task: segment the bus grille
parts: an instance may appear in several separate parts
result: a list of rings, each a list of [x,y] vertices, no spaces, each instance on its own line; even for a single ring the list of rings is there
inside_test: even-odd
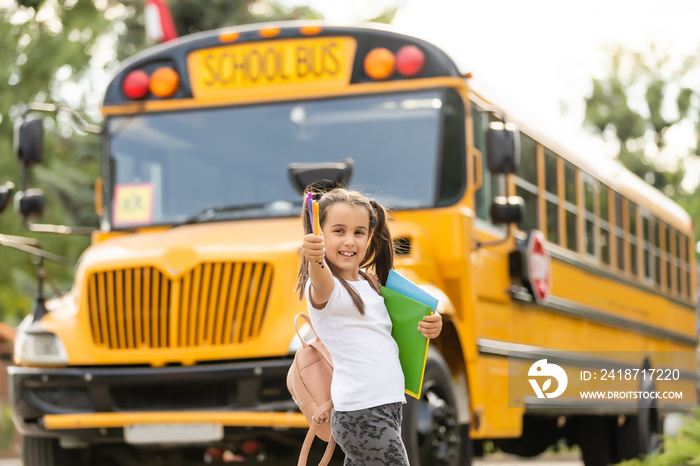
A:
[[[272,266],[264,263],[241,262],[237,263],[203,263],[173,281],[153,267],[135,268],[96,273],[89,276],[87,286],[89,317],[93,339],[96,345],[112,349],[148,349],[231,345],[245,342],[258,336],[267,307],[272,280]]]

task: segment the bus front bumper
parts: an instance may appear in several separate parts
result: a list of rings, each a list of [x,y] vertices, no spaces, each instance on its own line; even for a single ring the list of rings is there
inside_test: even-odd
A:
[[[68,436],[87,439],[123,440],[123,428],[134,425],[177,424],[198,424],[209,423],[224,426],[227,436],[238,428],[288,429],[309,427],[306,421],[295,405],[286,388],[286,376],[292,358],[276,359],[170,367],[31,368],[14,366],[8,368],[10,383],[10,400],[15,426],[22,435],[51,437]]]

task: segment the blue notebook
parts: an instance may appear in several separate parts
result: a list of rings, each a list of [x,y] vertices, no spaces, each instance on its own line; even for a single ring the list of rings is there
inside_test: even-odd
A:
[[[412,282],[391,268],[387,280],[386,287],[407,297],[424,304],[430,307],[432,312],[435,313],[438,303],[438,299],[434,297]]]

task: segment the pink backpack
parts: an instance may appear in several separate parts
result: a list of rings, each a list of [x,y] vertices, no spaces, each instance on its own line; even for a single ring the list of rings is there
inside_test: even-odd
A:
[[[333,366],[330,354],[316,333],[307,314],[301,313],[295,317],[294,324],[302,345],[297,351],[287,375],[287,388],[306,419],[310,426],[303,444],[298,461],[298,466],[302,466],[306,464],[310,448],[316,436],[329,443],[319,466],[326,466],[331,459],[336,443],[331,433],[330,418],[333,406],[330,393],[331,382],[333,373]],[[305,319],[311,328],[317,336],[308,343],[299,334],[298,323],[299,317]]]

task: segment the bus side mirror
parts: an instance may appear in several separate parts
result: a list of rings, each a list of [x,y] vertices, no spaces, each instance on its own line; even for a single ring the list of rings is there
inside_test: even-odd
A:
[[[43,158],[43,119],[38,115],[28,115],[22,122],[15,126],[14,143],[14,149],[16,157],[26,166],[37,164],[42,162]]]
[[[353,159],[349,158],[344,161],[338,162],[302,163],[291,163],[288,167],[288,175],[293,186],[301,196],[306,191],[307,187],[312,186],[321,191],[326,192],[337,187],[347,187],[352,176],[354,163]]]
[[[14,184],[11,182],[6,182],[4,185],[0,186],[0,214],[6,208],[9,203],[14,188]]]
[[[14,203],[15,210],[21,214],[25,218],[31,216],[39,217],[43,214],[45,202],[45,198],[41,189],[29,189],[25,191],[19,191],[15,194]]]
[[[516,131],[508,127],[510,126],[500,122],[492,122],[487,132],[487,165],[490,172],[496,174],[509,174],[514,172],[519,163],[519,150],[516,137]]]
[[[494,224],[508,224],[520,222],[523,216],[524,208],[524,201],[522,197],[516,196],[499,196],[494,198],[490,208],[490,212],[491,218]]]

